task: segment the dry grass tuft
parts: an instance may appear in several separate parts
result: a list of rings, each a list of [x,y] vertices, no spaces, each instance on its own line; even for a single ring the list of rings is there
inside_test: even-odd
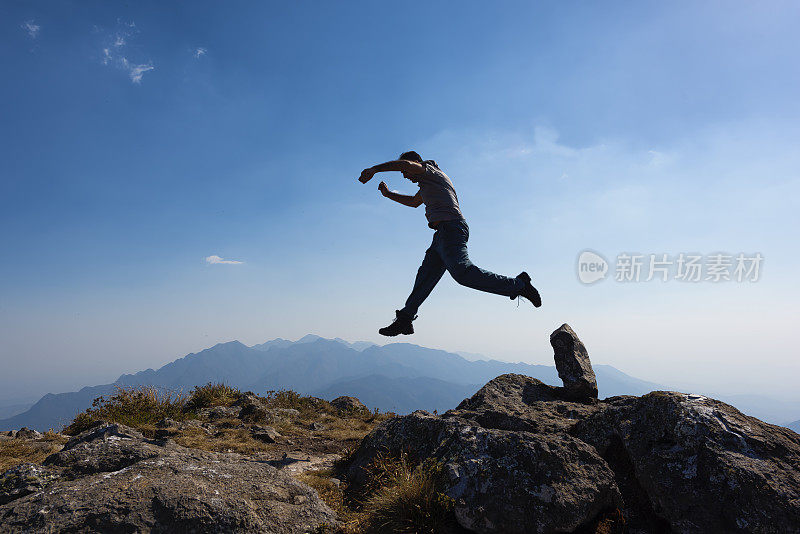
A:
[[[182,430],[173,438],[176,443],[182,446],[215,452],[232,452],[247,455],[259,452],[271,451],[272,445],[254,439],[247,428],[225,428],[210,436],[201,428],[193,428],[189,427]]]
[[[439,533],[453,531],[457,526],[453,512],[453,501],[443,493],[443,466],[431,459],[415,466],[409,460],[406,454],[396,459],[379,458],[375,469],[376,481],[380,484],[373,494],[365,503],[366,524],[365,531],[370,532],[424,533]]]
[[[52,432],[46,432],[42,438],[36,440],[18,439],[17,438],[0,440],[0,474],[11,468],[23,463],[29,463],[40,464],[45,458],[51,454],[60,451],[68,439]]]
[[[350,442],[359,441],[375,427],[379,423],[393,416],[393,414],[374,414],[370,412],[359,413],[345,414],[340,417],[333,416],[329,417],[322,417],[321,422],[326,428],[319,433],[322,437],[344,442]]]
[[[184,408],[185,411],[194,412],[200,409],[215,406],[229,406],[241,397],[241,391],[237,388],[221,383],[213,383],[209,382],[203,386],[196,386],[192,391]]]
[[[330,470],[314,470],[305,472],[295,477],[300,481],[305,483],[316,490],[325,503],[335,511],[342,522],[351,522],[356,519],[357,513],[346,505],[341,482],[338,486],[332,479],[334,473]]]
[[[338,411],[327,401],[314,397],[305,396],[291,390],[268,390],[264,396],[264,404],[269,408],[287,408],[297,410],[302,418],[317,418],[324,414],[334,414]]]
[[[188,415],[184,410],[188,398],[183,393],[163,390],[152,386],[141,386],[137,387],[118,387],[116,393],[109,397],[103,396],[94,400],[92,406],[75,418],[73,422],[64,429],[64,434],[75,435],[90,428],[98,421],[112,421],[138,428],[147,425],[152,425],[164,418],[179,420],[185,419]]]
[[[343,524],[338,530],[324,530],[341,534],[402,533],[452,533],[463,532],[456,522],[453,510],[453,501],[443,493],[444,487],[443,466],[432,459],[415,465],[405,453],[398,457],[378,456],[368,469],[367,491],[356,498],[348,492],[345,480],[338,485],[330,479],[342,466],[335,467],[333,471],[324,470],[305,473],[297,477],[316,490],[322,499],[336,512]]]

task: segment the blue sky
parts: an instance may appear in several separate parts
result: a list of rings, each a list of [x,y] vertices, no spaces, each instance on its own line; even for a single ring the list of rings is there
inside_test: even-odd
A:
[[[797,251],[800,115],[797,23],[800,9],[794,2],[537,2],[291,3],[5,2],[0,7],[0,64],[5,77],[0,89],[0,242],[6,258],[0,264],[0,397],[21,397],[103,382],[233,338],[248,343],[313,333],[382,342],[376,332],[403,303],[431,235],[422,212],[395,205],[355,179],[362,169],[412,148],[438,162],[454,181],[471,231],[471,259],[484,268],[513,276],[523,269],[533,274],[546,305],[540,310],[462,288],[445,278],[421,311],[412,343],[539,363],[552,361],[547,334],[566,321],[583,337],[594,360],[646,379],[719,391],[792,392],[800,369],[791,330],[797,323]],[[588,247],[612,258],[619,253],[760,252],[765,259],[758,283],[578,283],[575,256]],[[413,194],[415,186],[387,173],[390,188]],[[212,254],[241,264],[208,264]]]

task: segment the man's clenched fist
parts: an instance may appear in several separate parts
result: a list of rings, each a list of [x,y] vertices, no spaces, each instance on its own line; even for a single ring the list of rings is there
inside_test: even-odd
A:
[[[370,169],[364,169],[358,179],[361,183],[366,183],[374,176],[375,172]]]

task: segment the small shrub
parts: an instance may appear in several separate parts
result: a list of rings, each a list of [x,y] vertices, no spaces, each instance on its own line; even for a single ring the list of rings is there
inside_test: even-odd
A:
[[[191,392],[184,408],[185,411],[193,412],[203,408],[215,406],[229,406],[235,402],[241,395],[240,389],[221,383],[212,383],[210,382],[202,386],[196,386]]]
[[[64,428],[63,433],[69,435],[77,435],[93,427],[98,421],[95,416],[89,413],[90,409],[78,414],[69,425]]]
[[[133,427],[141,427],[154,424],[164,418],[169,418],[180,420],[186,417],[184,410],[186,402],[186,396],[179,392],[161,390],[153,386],[118,387],[116,393],[109,397],[101,396],[94,400],[92,406],[77,416],[73,422],[64,429],[64,433],[74,435],[89,428],[98,421],[107,421],[116,422]]]

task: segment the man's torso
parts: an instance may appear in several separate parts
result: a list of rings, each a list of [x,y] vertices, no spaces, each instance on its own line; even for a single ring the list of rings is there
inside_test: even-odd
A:
[[[439,222],[450,220],[464,220],[460,209],[457,196],[452,182],[446,174],[442,172],[433,160],[423,161],[425,172],[417,181],[420,188],[420,194],[425,205],[425,215],[431,228],[435,228]]]

